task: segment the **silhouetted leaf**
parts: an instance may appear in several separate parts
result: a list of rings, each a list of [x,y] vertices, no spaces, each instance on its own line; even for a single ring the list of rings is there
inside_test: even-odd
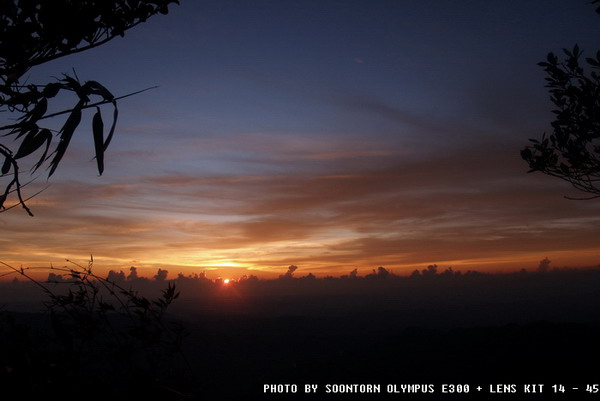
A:
[[[10,170],[10,168],[12,163],[10,158],[6,157],[4,162],[2,166],[1,172],[3,175],[8,173]]]
[[[526,148],[521,151],[521,157],[525,160],[527,161],[531,159],[532,155],[532,152],[530,148]]]
[[[61,85],[58,83],[54,82],[46,85],[45,86],[42,92],[43,96],[47,98],[51,98],[57,95],[60,89],[61,89]]]
[[[33,166],[32,172],[34,172],[43,164],[46,159],[47,154],[52,140],[52,134],[49,129],[42,129],[38,134],[39,137],[43,137],[44,140],[46,144],[46,147],[42,155],[39,160],[34,167]]]
[[[101,112],[99,107],[97,107],[97,111],[93,118],[93,122],[92,124],[94,141],[95,153],[95,157],[97,162],[97,166],[99,174],[102,175],[104,168],[104,142],[103,135],[104,127],[102,119]]]
[[[15,159],[19,159],[28,155],[34,152],[38,149],[44,144],[45,140],[43,136],[39,135],[40,131],[32,130],[24,139],[21,144],[17,152],[14,157]]]
[[[29,121],[34,122],[38,120],[46,113],[48,104],[46,98],[42,98],[36,105],[33,110],[25,115],[27,116]]]
[[[113,100],[114,109],[113,116],[113,121],[105,142],[103,148],[105,152],[107,149],[112,139],[115,129],[118,117],[118,110],[116,101]]]
[[[39,129],[37,125],[28,122],[24,122],[26,123],[23,123],[17,128],[13,131],[10,133],[19,132],[16,137],[16,139],[17,139],[25,135],[29,135],[32,131],[36,131]]]
[[[74,91],[82,102],[89,102],[89,98],[87,95],[86,91],[79,82],[79,81],[65,74],[63,74],[64,77],[62,81],[65,83],[66,90],[67,89]]]
[[[86,88],[87,89],[89,94],[95,94],[101,96],[104,100],[109,101],[113,101],[115,96],[102,85],[99,83],[95,81],[88,81],[84,84],[84,88]]]
[[[81,100],[72,112],[63,126],[60,132],[61,136],[60,141],[56,149],[54,157],[50,164],[50,168],[49,177],[52,176],[65,153],[74,132],[81,120],[81,111],[83,106],[83,102]]]

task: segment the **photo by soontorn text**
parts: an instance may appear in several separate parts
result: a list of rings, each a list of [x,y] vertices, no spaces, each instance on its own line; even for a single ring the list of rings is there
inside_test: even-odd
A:
[[[571,386],[560,384],[549,385],[537,383],[530,384],[488,384],[484,385],[456,384],[300,384],[263,384],[263,394],[292,394],[296,393],[315,394],[431,394],[459,394],[476,393],[499,394],[516,394],[567,393],[574,393],[583,392],[591,394],[596,394],[600,392],[600,384],[587,384],[583,386]]]

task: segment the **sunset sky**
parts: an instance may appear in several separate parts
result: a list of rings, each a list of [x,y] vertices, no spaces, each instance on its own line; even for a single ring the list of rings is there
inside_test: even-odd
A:
[[[94,161],[90,111],[57,172],[48,183],[44,171],[25,194],[50,186],[28,203],[36,217],[31,218],[17,208],[1,215],[0,260],[19,266],[62,265],[67,258],[84,263],[92,253],[97,270],[139,268],[142,275],[152,276],[160,266],[173,275],[206,272],[208,277],[278,276],[292,264],[299,266],[298,274],[341,275],[357,268],[361,276],[382,265],[401,275],[434,263],[457,270],[497,271],[535,267],[547,256],[555,267],[600,265],[600,201],[572,201],[562,197],[581,195],[559,180],[539,174],[530,174],[518,151],[549,128],[552,116],[542,69],[536,65],[549,52],[578,44],[590,55],[600,47],[600,18],[587,0],[444,1],[440,0],[256,0],[183,0],[166,16],[158,15],[107,45],[30,70],[28,82],[42,83],[74,69],[81,80],[96,79],[118,95],[158,85],[156,89],[120,101],[117,133],[108,151],[104,175],[99,178]]]

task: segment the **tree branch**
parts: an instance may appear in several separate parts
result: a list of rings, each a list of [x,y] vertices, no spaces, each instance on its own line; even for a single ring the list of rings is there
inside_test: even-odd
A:
[[[132,96],[154,89],[158,88],[160,86],[152,86],[141,90],[124,95],[115,98],[111,100],[103,100],[98,102],[85,105],[80,108],[81,110],[95,107],[106,104]],[[68,109],[62,111],[46,115],[40,118],[39,120],[55,117],[61,115],[67,114],[72,112],[76,109]],[[7,129],[15,126],[6,126],[4,127],[0,127],[0,130]]]

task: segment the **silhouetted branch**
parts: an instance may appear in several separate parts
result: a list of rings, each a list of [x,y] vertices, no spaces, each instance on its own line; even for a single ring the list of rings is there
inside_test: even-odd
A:
[[[97,110],[92,119],[92,130],[96,163],[99,176],[104,172],[104,154],[114,135],[118,114],[117,101],[157,87],[148,88],[117,97],[97,81],[81,82],[73,70],[73,77],[66,74],[55,82],[40,85],[19,82],[20,78],[31,68],[65,56],[89,50],[104,44],[159,13],[168,14],[168,5],[179,4],[178,0],[89,0],[73,1],[59,0],[50,2],[42,0],[3,2],[0,11],[0,104],[0,110],[19,114],[16,123],[0,127],[0,131],[7,131],[2,137],[11,136],[18,140],[12,145],[15,149],[3,144],[0,153],[4,158],[0,177],[11,177],[0,199],[0,213],[9,209],[3,206],[9,194],[15,192],[18,201],[29,215],[33,215],[25,203],[28,198],[22,196],[19,178],[19,161],[39,151],[44,151],[30,171],[34,172],[44,164],[48,163],[49,177],[53,175],[64,156],[72,138],[81,123],[83,111],[93,108]],[[74,107],[47,114],[52,99],[66,92],[77,95],[77,102]],[[64,115],[68,117],[58,132],[39,125],[42,121]],[[105,132],[101,106],[112,104],[114,108],[110,128]],[[91,99],[100,96],[100,100]]]
[[[116,97],[112,100],[104,100],[86,105],[81,108],[82,110],[92,108],[111,103],[114,101],[119,100],[139,94],[154,89],[158,88],[160,86],[153,86],[124,95]],[[46,115],[40,118],[41,120],[58,116],[71,113],[75,109],[68,109],[62,111]],[[5,129],[5,127],[0,127],[0,130]]]
[[[565,197],[574,200],[587,200],[600,198],[600,115],[600,51],[593,57],[585,57],[585,67],[581,61],[584,52],[576,44],[572,50],[563,49],[564,56],[562,60],[552,52],[548,54],[545,61],[538,63],[547,74],[546,87],[549,88],[550,98],[555,107],[552,111],[556,117],[552,123],[553,133],[547,137],[545,133],[540,140],[530,139],[531,145],[521,150],[521,156],[528,164],[530,168],[529,172],[539,171],[550,176],[558,178],[570,183],[575,189],[590,194],[590,197]],[[599,3],[600,0],[593,0],[592,4]],[[600,14],[600,7],[596,11]]]

